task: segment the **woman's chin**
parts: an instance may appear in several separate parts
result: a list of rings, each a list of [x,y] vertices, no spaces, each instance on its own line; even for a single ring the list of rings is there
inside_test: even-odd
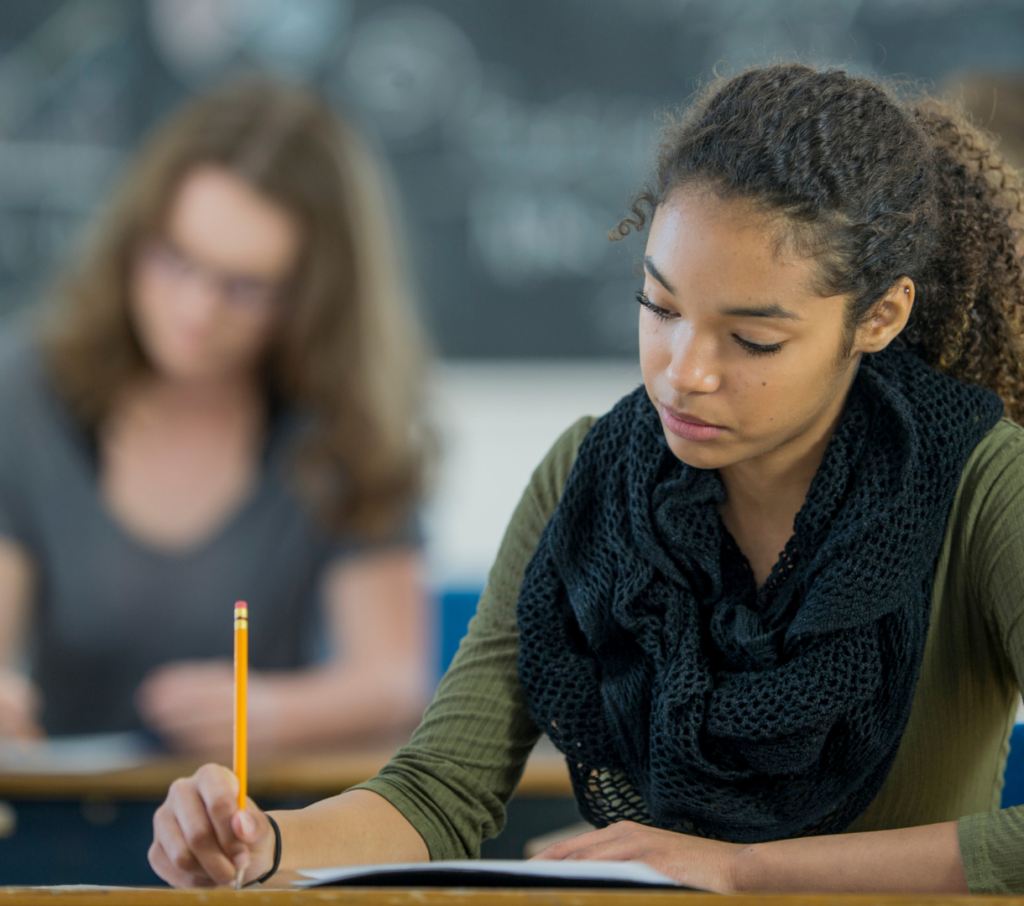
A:
[[[229,369],[225,368],[223,362],[209,357],[164,356],[159,358],[152,363],[155,373],[163,380],[178,383],[198,383],[222,380],[228,375]]]
[[[671,452],[681,461],[691,467],[701,469],[717,469],[734,461],[729,455],[722,438],[705,441],[695,441],[682,438],[666,429],[664,433]]]

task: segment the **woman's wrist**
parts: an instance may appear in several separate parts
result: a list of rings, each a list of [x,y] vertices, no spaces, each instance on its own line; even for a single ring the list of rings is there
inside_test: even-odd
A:
[[[731,893],[753,892],[937,893],[968,893],[968,887],[959,846],[956,820],[938,824],[874,831],[786,839],[738,847],[723,877]]]
[[[259,851],[253,853],[254,870],[248,880],[248,885],[280,886],[279,881],[287,885],[289,878],[282,878],[283,873],[281,866],[285,851],[284,833],[282,829],[282,815],[286,816],[294,813],[288,812],[276,811],[272,814],[266,811],[264,814],[271,826],[271,832],[260,842]]]
[[[282,855],[282,843],[280,830],[276,820],[268,813],[264,813],[271,826],[274,839],[274,848],[271,866],[251,883],[261,885],[268,881],[278,871]]]
[[[732,894],[764,890],[764,846],[760,844],[737,845],[732,851],[724,875],[725,889],[718,892]]]

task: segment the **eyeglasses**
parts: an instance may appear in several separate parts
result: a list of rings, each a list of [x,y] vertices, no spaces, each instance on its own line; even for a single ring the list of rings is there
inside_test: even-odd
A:
[[[164,239],[150,241],[143,250],[143,263],[165,278],[176,282],[201,281],[212,287],[225,302],[241,309],[255,310],[268,308],[276,304],[281,293],[282,282],[223,271],[202,262],[190,255],[170,241]]]

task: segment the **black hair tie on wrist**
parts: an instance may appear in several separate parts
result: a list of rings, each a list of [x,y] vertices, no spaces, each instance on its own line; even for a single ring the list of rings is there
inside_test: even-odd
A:
[[[251,883],[254,884],[261,884],[265,882],[276,873],[280,865],[282,853],[282,842],[280,830],[278,824],[270,815],[265,813],[265,816],[270,823],[275,835],[275,843],[274,858],[272,866],[266,873]]]

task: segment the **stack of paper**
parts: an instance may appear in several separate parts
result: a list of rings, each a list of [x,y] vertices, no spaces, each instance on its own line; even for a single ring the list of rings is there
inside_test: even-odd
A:
[[[37,740],[0,740],[0,773],[17,774],[75,774],[82,775],[103,773],[136,767],[153,758],[154,743],[142,733],[86,734]]]
[[[600,887],[616,888],[631,887],[668,887],[687,889],[641,862],[476,860],[453,860],[432,862],[353,866],[305,870],[298,872],[306,879],[295,882],[296,886],[306,887],[326,885],[409,887]]]

